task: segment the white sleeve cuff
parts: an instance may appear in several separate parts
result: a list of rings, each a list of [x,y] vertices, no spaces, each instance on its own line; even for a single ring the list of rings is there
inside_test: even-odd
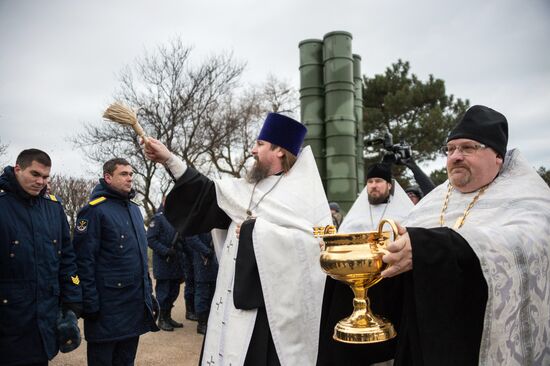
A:
[[[167,169],[171,172],[173,176],[176,180],[180,178],[185,172],[187,168],[186,164],[180,158],[173,154],[172,153],[170,157],[164,164]]]

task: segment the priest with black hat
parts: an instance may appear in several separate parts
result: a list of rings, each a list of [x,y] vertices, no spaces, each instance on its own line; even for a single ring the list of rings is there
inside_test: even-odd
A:
[[[396,346],[386,357],[395,359],[395,365],[550,365],[550,359],[550,238],[550,189],[517,149],[507,150],[508,123],[504,115],[488,107],[477,105],[470,108],[451,132],[442,150],[447,156],[448,181],[437,187],[419,202],[399,229],[400,237],[388,245],[389,253],[382,259],[391,266],[381,273],[384,279],[372,289],[379,287],[378,297],[369,292],[372,303],[402,299],[402,311],[391,318],[394,323],[398,323]]]
[[[212,181],[185,164],[171,153],[157,140],[152,139],[143,146],[147,157],[154,161],[163,163],[177,180],[174,188],[167,198],[165,216],[182,235],[191,235],[216,229],[224,229],[214,233],[219,264],[219,271],[201,359],[202,365],[289,365],[313,365],[316,361],[322,294],[325,278],[319,267],[320,246],[312,233],[313,226],[324,226],[332,223],[329,207],[311,149],[301,148],[306,132],[305,126],[289,117],[271,112],[265,121],[252,152],[255,159],[255,165],[246,179],[223,179]]]
[[[366,186],[356,200],[339,228],[337,233],[347,233],[376,231],[381,220],[385,218],[400,221],[406,217],[413,208],[413,204],[397,181],[392,180],[391,165],[384,163],[374,163],[367,169],[366,178]],[[394,341],[375,347],[364,347],[340,342],[333,339],[334,328],[337,322],[352,313],[354,294],[349,286],[327,276],[323,298],[318,358],[317,365],[319,366],[360,364],[357,361],[369,359],[373,362],[384,359],[390,348],[394,346]],[[393,310],[378,302],[372,305],[375,313],[388,317]],[[395,300],[389,305],[401,306]],[[369,293],[378,291],[375,286]]]
[[[378,224],[383,218],[389,218],[395,220],[400,220],[407,216],[413,206],[400,185],[392,179],[391,166],[385,163],[374,163],[367,169],[366,180],[366,186],[356,200],[342,223],[338,231],[344,233],[371,231],[377,230]]]

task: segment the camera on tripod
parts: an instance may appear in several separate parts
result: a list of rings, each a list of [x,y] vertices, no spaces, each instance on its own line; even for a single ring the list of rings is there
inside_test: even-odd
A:
[[[383,138],[365,139],[365,147],[374,147],[375,145],[382,144],[382,148],[384,152],[381,162],[388,163],[404,164],[404,162],[412,157],[412,150],[410,145],[403,141],[397,144],[393,144],[393,136],[390,131],[386,127],[386,131]]]

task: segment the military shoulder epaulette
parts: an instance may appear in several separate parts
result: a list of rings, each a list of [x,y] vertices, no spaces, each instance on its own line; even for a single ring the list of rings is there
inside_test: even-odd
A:
[[[106,201],[107,198],[103,196],[101,196],[89,202],[90,207],[91,206],[94,206],[99,204],[105,201]]]
[[[50,194],[44,194],[43,197],[51,201],[61,203],[61,201],[57,196]]]

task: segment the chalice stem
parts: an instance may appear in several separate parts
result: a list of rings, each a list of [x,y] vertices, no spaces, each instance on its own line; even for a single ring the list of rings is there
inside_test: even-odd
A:
[[[369,321],[370,305],[369,300],[366,295],[367,295],[367,287],[363,284],[359,284],[352,287],[354,293],[354,297],[353,302],[354,310],[349,320],[357,326],[362,327],[368,326]]]

